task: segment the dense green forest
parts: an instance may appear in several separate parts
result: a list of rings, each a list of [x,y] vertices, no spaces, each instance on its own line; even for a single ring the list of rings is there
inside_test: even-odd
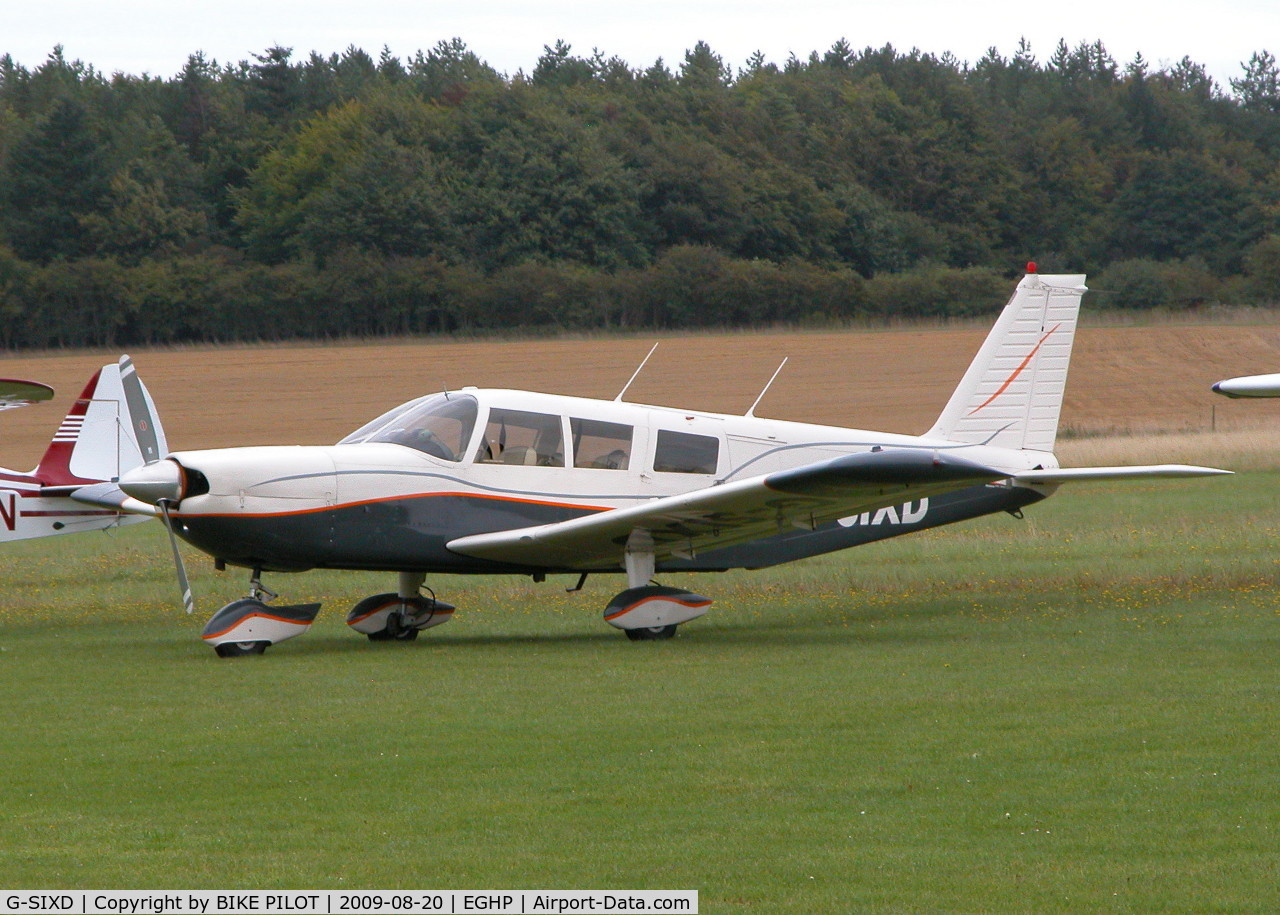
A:
[[[1160,69],[1139,58],[1119,65],[1100,43],[1058,46],[1042,61],[1025,41],[1010,58],[993,49],[975,63],[889,47],[856,51],[846,43],[777,65],[756,54],[736,70],[702,42],[677,63],[638,68],[600,53],[579,57],[563,42],[546,48],[531,73],[501,74],[455,39],[406,60],[353,49],[327,57],[274,47],[237,64],[219,64],[196,53],[173,78],[101,73],[57,49],[34,70],[0,56],[0,345],[11,348],[521,329],[652,328],[799,323],[971,313],[1001,301],[1022,264],[1090,273],[1091,308],[1185,308],[1220,302],[1269,304],[1280,300],[1280,71],[1272,54],[1259,50],[1224,89],[1190,58]]]

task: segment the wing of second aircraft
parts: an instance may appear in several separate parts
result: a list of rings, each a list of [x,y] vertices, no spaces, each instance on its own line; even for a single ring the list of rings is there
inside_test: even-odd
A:
[[[1007,473],[943,453],[926,450],[893,449],[849,455],[793,469],[743,480],[552,524],[457,538],[447,548],[464,555],[505,563],[537,567],[586,569],[617,567],[633,531],[648,534],[658,561],[674,556],[688,558],[696,554],[765,537],[796,527],[808,529],[848,516],[1008,477]]]

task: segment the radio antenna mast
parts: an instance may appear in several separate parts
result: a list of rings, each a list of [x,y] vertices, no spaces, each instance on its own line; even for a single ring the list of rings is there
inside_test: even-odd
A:
[[[761,401],[788,361],[789,357],[785,357],[782,361],[744,416],[750,418],[755,418],[754,411]]]
[[[636,378],[640,373],[658,347],[660,341],[655,343],[618,395],[614,399],[615,402],[621,402],[624,395]]]

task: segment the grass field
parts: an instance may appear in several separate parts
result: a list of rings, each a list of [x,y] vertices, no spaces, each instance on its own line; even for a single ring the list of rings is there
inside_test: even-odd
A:
[[[579,596],[522,580],[441,578],[431,582],[460,612],[414,645],[370,645],[340,623],[350,602],[386,587],[385,576],[313,573],[268,579],[291,600],[325,599],[328,608],[311,633],[250,660],[220,662],[197,638],[202,620],[179,613],[159,525],[7,547],[6,593],[0,613],[0,722],[6,750],[0,758],[0,886],[73,888],[697,888],[703,912],[1146,912],[1273,911],[1280,907],[1277,702],[1280,698],[1280,555],[1275,508],[1280,474],[1270,469],[1219,480],[1080,487],[1029,509],[1022,523],[1002,515],[770,571],[685,579],[718,603],[672,642],[630,643],[598,618],[617,580],[594,581]],[[216,574],[189,553],[203,615],[244,590],[243,573]]]
[[[323,599],[327,608],[311,632],[258,658],[221,662],[197,638],[206,616],[246,587],[242,570],[219,574],[189,551],[199,614],[182,616],[160,526],[7,545],[0,612],[0,888],[697,888],[703,912],[881,912],[1274,911],[1280,908],[1280,792],[1276,788],[1280,557],[1279,402],[1226,402],[1207,393],[1210,381],[1280,366],[1280,325],[1082,328],[1064,410],[1064,464],[1188,461],[1248,471],[1230,479],[1072,488],[1015,520],[1002,515],[765,572],[669,580],[717,598],[711,612],[669,643],[630,643],[599,619],[620,581],[602,577],[571,597],[556,580],[438,578],[429,583],[460,612],[414,645],[371,645],[340,622],[352,602],[391,587],[387,576],[315,573],[267,578],[289,603]],[[636,338],[235,348],[134,353],[177,448],[335,440],[390,405],[446,384],[525,387],[610,398],[649,346]],[[971,326],[809,334],[713,334],[668,338],[631,393],[635,400],[741,412],[785,353],[793,358],[761,408],[762,415],[920,433],[936,416],[987,328]],[[111,355],[85,352],[7,359],[4,374],[53,382],[58,403],[5,415],[0,464],[31,467],[87,375]]]

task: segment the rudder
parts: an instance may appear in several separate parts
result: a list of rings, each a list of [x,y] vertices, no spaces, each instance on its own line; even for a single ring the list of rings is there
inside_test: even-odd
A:
[[[956,442],[1053,452],[1081,299],[1085,291],[1085,275],[1041,275],[1030,271],[1020,282],[928,436]]]

